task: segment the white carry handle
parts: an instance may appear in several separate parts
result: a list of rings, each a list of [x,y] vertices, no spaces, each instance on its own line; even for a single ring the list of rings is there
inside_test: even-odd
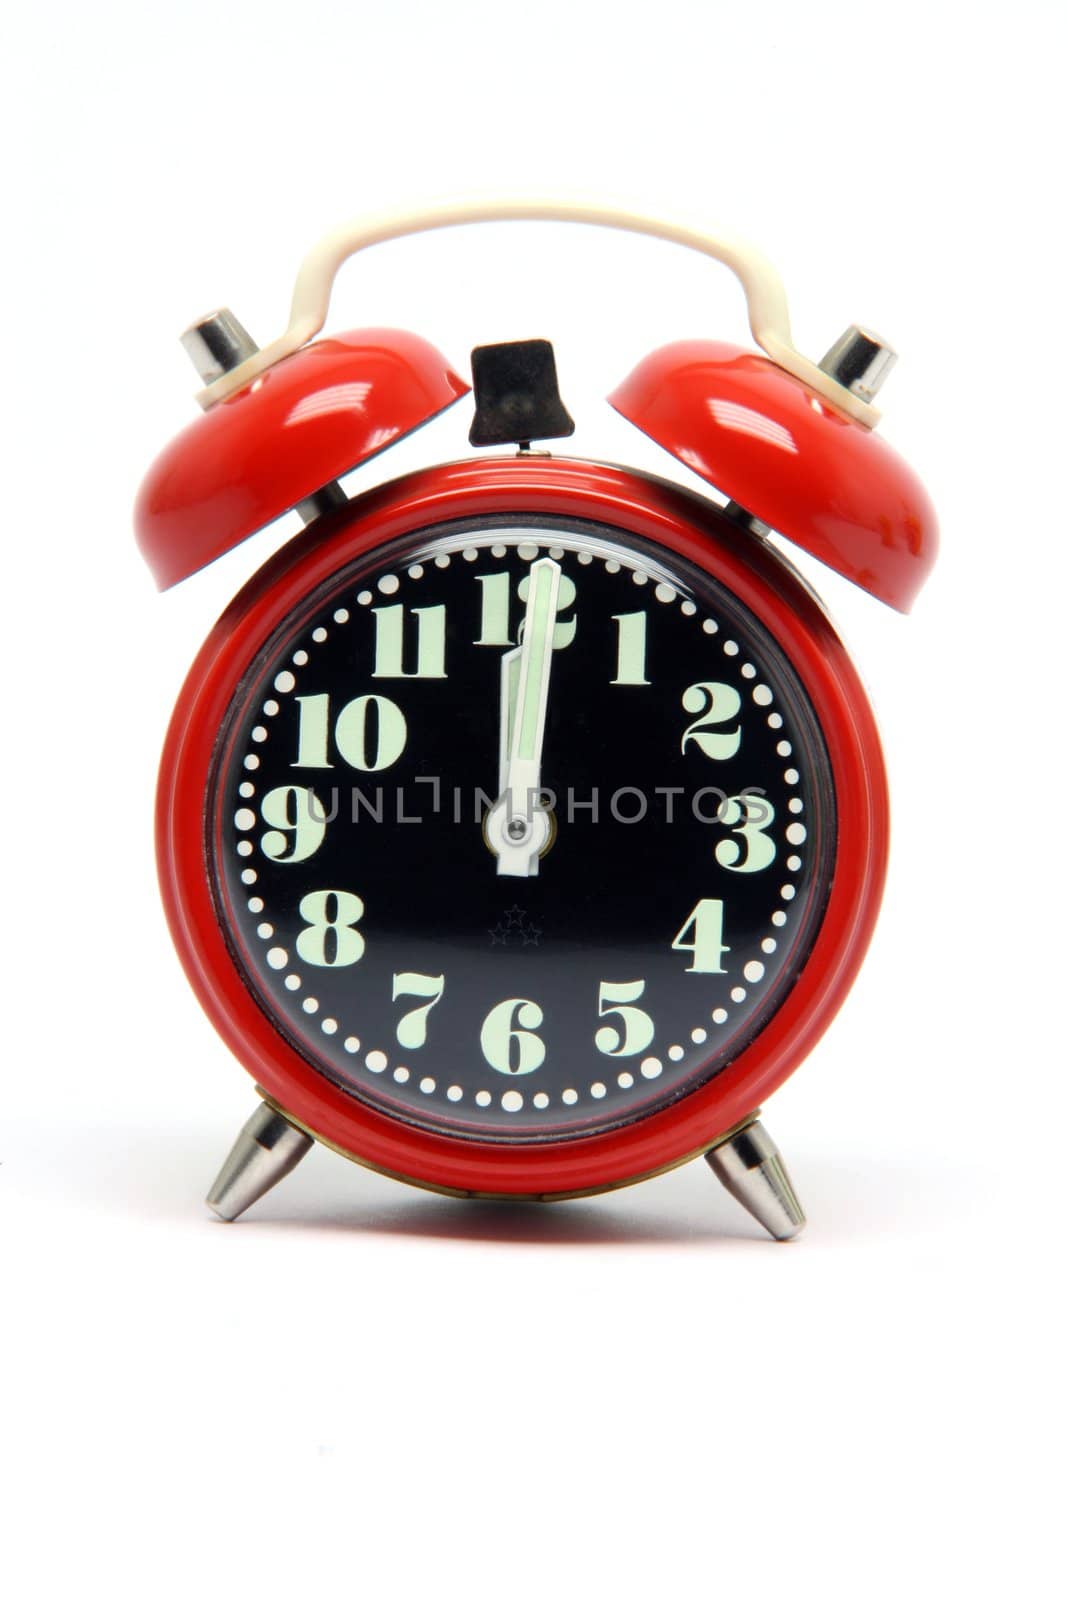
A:
[[[689,247],[725,264],[739,279],[746,297],[749,323],[754,339],[772,361],[801,380],[834,407],[869,428],[876,425],[881,413],[794,349],[785,292],[777,272],[762,254],[746,243],[623,208],[574,200],[485,198],[440,204],[357,219],[327,234],[309,252],[300,267],[294,288],[289,324],[284,333],[202,390],[196,398],[205,409],[248,385],[255,378],[314,338],[325,323],[335,276],[343,263],[358,251],[376,243],[434,229],[488,221],[567,221],[603,226],[656,237]]]

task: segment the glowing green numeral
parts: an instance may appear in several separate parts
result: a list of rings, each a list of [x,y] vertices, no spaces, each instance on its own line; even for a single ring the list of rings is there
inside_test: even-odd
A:
[[[723,943],[723,902],[718,899],[700,899],[672,942],[672,949],[692,954],[693,960],[686,970],[699,973],[723,973],[722,957],[731,948]]]
[[[481,624],[481,636],[475,641],[477,645],[496,646],[510,646],[513,642],[510,637],[510,575],[507,571],[478,576],[476,581],[482,585]]]
[[[557,619],[553,634],[553,650],[560,650],[568,647],[576,637],[577,618],[563,618],[563,613],[572,606],[576,598],[576,587],[572,579],[562,572],[559,579],[556,615]],[[528,602],[530,579],[528,575],[520,580],[517,592],[519,601],[524,605]]]
[[[763,796],[749,793],[728,798],[719,810],[719,819],[744,841],[744,851],[737,838],[721,839],[715,849],[716,860],[727,870],[742,873],[753,873],[763,870],[774,862],[776,854],[776,843],[766,835],[766,830],[774,820],[775,812],[771,802]]]
[[[698,714],[698,719],[685,730],[680,744],[683,753],[692,740],[710,759],[725,760],[737,753],[741,739],[740,726],[726,732],[710,732],[709,730],[738,716],[741,705],[740,693],[730,685],[712,682],[700,682],[689,686],[683,693],[682,706],[688,712]]]
[[[401,972],[393,975],[392,1000],[407,996],[425,999],[428,1003],[413,1008],[405,1013],[397,1023],[396,1035],[399,1045],[408,1050],[419,1049],[426,1043],[428,1014],[441,998],[445,984],[444,975],[432,976],[415,972]]]
[[[298,744],[297,760],[291,764],[298,768],[326,769],[332,766],[328,756],[329,716],[329,694],[323,693],[309,696],[296,696],[299,707]]]
[[[405,672],[403,666],[406,607],[399,604],[382,608],[375,608],[373,612],[376,629],[374,678],[445,678],[445,637],[446,615],[444,605],[424,608],[413,608],[411,613],[416,619],[416,664],[414,672]]]
[[[339,752],[347,763],[358,770],[370,772],[380,771],[393,765],[402,753],[407,742],[407,725],[402,711],[392,700],[376,695],[363,695],[349,702],[338,715],[335,730],[335,738]],[[372,723],[373,737],[368,739],[368,720]]]
[[[544,1020],[542,1009],[534,1002],[519,997],[499,1002],[486,1016],[480,1035],[482,1053],[491,1068],[506,1075],[520,1075],[535,1071],[544,1062],[546,1051],[544,1043],[533,1030],[541,1026]]]
[[[404,750],[407,739],[406,718],[395,701],[378,695],[363,695],[347,703],[338,714],[333,734],[338,751],[348,765],[361,771],[380,771],[394,764]],[[323,694],[296,697],[299,706],[298,753],[293,767],[323,769],[332,768],[328,755],[330,696]]]
[[[479,645],[505,647],[512,644],[510,629],[511,601],[511,575],[507,571],[479,576],[476,581],[482,586],[481,617],[481,633],[475,643]],[[562,573],[559,582],[557,616],[553,638],[553,649],[564,649],[572,643],[576,634],[577,622],[575,618],[559,620],[563,612],[573,605],[577,592],[573,579]],[[517,590],[518,600],[525,606],[529,592],[529,575],[521,579]]]
[[[353,965],[361,959],[365,948],[365,940],[355,926],[364,913],[364,904],[360,896],[341,890],[321,890],[304,895],[299,904],[299,911],[306,924],[297,937],[296,950],[301,959],[313,966],[332,967]]]
[[[269,859],[289,863],[304,861],[313,855],[321,843],[326,831],[325,814],[312,790],[294,785],[283,785],[266,792],[261,803],[261,816],[270,828],[260,839],[260,849]]]
[[[647,612],[640,611],[632,613],[615,615],[611,618],[618,624],[617,670],[615,678],[611,680],[613,685],[647,685],[651,681],[645,676],[646,663]]]
[[[598,1008],[600,1017],[612,1015],[620,1019],[624,1028],[621,1034],[616,1026],[606,1025],[596,1030],[595,1041],[598,1050],[610,1056],[631,1056],[644,1051],[652,1042],[655,1031],[653,1019],[645,1010],[631,1004],[614,1002],[631,1002],[641,998],[645,989],[645,979],[624,983],[600,982]]]

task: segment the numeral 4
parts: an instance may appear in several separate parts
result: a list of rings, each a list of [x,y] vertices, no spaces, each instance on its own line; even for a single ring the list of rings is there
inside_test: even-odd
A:
[[[672,949],[693,954],[687,971],[700,973],[723,973],[722,957],[731,948],[723,943],[723,900],[706,898],[698,901],[687,920],[672,942]]]

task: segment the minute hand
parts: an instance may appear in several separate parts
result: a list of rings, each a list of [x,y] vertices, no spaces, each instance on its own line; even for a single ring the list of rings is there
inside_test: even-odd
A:
[[[513,716],[507,687],[509,674],[504,672],[501,713],[502,727],[510,727],[505,768],[501,775],[501,793],[492,814],[489,836],[498,857],[498,874],[527,877],[537,873],[540,853],[548,839],[548,817],[539,801],[541,763],[553,653],[553,639],[559,598],[560,568],[555,561],[544,557],[531,567],[523,637],[517,665],[518,679]]]

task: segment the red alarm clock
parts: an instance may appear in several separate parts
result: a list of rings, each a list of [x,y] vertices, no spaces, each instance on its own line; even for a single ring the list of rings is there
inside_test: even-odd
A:
[[[794,350],[780,280],[751,248],[625,211],[569,203],[487,202],[359,221],[319,243],[299,271],[288,331],[260,351],[228,310],[203,319],[183,337],[204,382],[203,412],[154,463],[136,503],[138,543],[161,588],[181,581],[293,507],[307,524],[252,579],[218,621],[187,676],[165,744],[158,790],[159,880],[174,942],[198,999],[262,1096],[208,1197],[218,1216],[232,1220],[296,1164],[315,1139],[382,1173],[451,1195],[552,1199],[612,1190],[700,1155],[776,1239],[799,1232],[804,1215],[759,1107],[818,1041],[852,984],[872,932],[885,876],[888,818],[884,763],[871,710],[854,668],[817,597],[766,535],[773,530],[895,608],[906,612],[935,559],[936,519],[920,482],[874,433],[873,394],[895,357],[881,341],[853,326],[817,366]],[[645,358],[609,399],[616,410],[711,485],[727,503],[631,469],[529,449],[572,433],[549,342],[531,339],[473,351],[473,453],[349,498],[336,480],[467,395],[471,387],[436,349],[413,334],[373,328],[318,340],[337,267],[364,246],[424,229],[495,219],[581,221],[663,236],[719,259],[741,279],[759,352],[701,339],[673,344]]]

